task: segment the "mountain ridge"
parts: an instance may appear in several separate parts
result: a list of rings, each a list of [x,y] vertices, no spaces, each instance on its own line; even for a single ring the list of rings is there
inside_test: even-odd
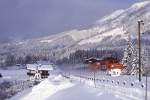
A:
[[[142,19],[145,23],[145,27],[142,31],[144,34],[144,32],[149,34],[150,30],[150,1],[142,1],[144,2],[139,2],[134,4],[130,7],[126,9],[124,9],[118,10],[111,14],[107,16],[106,16],[99,20],[95,22],[95,23],[91,28],[78,30],[80,29],[69,30],[71,31],[63,32],[58,34],[45,37],[23,41],[16,42],[12,44],[11,48],[9,48],[11,52],[14,55],[20,56],[27,55],[40,55],[42,54],[46,56],[52,56],[54,53],[55,55],[54,59],[60,59],[64,57],[69,56],[69,54],[74,52],[77,50],[82,49],[101,48],[105,47],[112,48],[122,47],[124,48],[127,44],[127,39],[128,37],[126,33],[130,32],[131,36],[131,37],[136,38],[137,28],[137,21]],[[147,39],[150,43],[150,38],[147,34],[146,37]],[[6,44],[0,49],[7,48]],[[5,50],[8,51],[9,53],[9,50]]]

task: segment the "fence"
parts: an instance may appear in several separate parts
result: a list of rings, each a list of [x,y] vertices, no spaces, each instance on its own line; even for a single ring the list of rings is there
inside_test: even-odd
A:
[[[62,74],[65,78],[73,80],[78,80],[82,83],[88,84],[87,81],[93,82],[93,85],[95,88],[102,89],[108,92],[115,92],[120,95],[125,96],[129,98],[129,97],[135,99],[148,100],[149,97],[150,99],[150,87],[146,86],[148,85],[146,84],[150,82],[147,79],[147,77],[143,77],[143,78],[142,82],[138,82],[138,77],[134,76],[127,76],[113,77],[106,75],[102,75],[105,73],[99,72],[93,72],[83,69],[82,70],[74,71],[62,72]]]

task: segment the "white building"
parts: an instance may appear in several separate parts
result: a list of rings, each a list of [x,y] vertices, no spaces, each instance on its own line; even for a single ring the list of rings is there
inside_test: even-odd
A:
[[[35,79],[39,78],[39,79],[43,78],[41,79],[46,78],[49,76],[49,72],[53,70],[53,66],[49,64],[27,64],[26,66],[28,71],[27,74],[29,76],[31,77],[29,78],[35,78]]]
[[[109,75],[114,76],[120,76],[122,72],[123,66],[120,64],[112,64],[110,67],[109,71]]]
[[[120,69],[114,68],[116,69],[111,69],[109,72],[110,75],[113,76],[120,76],[122,72],[122,70]]]

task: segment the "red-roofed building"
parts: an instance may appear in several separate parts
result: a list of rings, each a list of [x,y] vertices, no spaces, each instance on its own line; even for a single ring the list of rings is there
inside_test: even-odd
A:
[[[123,64],[121,64],[118,62],[120,61],[115,58],[111,57],[107,58],[101,59],[89,58],[91,59],[86,59],[85,63],[86,62],[87,65],[88,63],[89,68],[93,70],[95,70],[108,71],[110,75],[115,76],[115,74],[118,75],[120,75],[123,68],[124,68]]]

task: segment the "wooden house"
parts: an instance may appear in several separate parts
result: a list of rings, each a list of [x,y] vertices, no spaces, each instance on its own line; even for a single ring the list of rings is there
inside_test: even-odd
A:
[[[108,58],[99,59],[93,58],[87,59],[86,58],[85,63],[88,64],[88,67],[93,70],[98,70],[110,72],[108,73],[112,75],[114,74],[117,73],[120,75],[121,72],[123,68],[123,64],[120,64],[118,59],[111,57],[106,57]]]

